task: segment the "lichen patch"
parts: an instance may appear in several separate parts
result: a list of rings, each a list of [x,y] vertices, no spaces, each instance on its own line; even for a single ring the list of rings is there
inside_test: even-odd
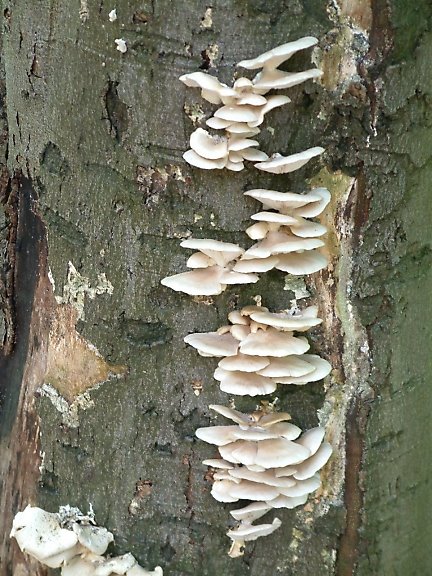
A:
[[[79,273],[71,262],[68,262],[68,268],[67,281],[63,288],[63,296],[55,296],[57,304],[70,304],[78,311],[78,319],[85,319],[84,305],[86,296],[92,300],[98,295],[103,294],[113,294],[113,286],[104,273],[98,275],[96,285],[92,286],[89,279]],[[54,287],[54,278],[52,282]]]

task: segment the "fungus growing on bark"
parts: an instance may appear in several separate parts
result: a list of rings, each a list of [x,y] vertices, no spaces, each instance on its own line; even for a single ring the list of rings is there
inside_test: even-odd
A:
[[[290,173],[302,167],[314,157],[321,155],[324,151],[324,148],[320,147],[314,147],[301,152],[286,157],[279,154],[274,154],[269,160],[255,164],[255,167],[260,170],[276,174]]]
[[[214,378],[219,381],[221,390],[230,394],[255,396],[268,394],[274,392],[277,384],[295,384],[300,385],[320,380],[329,374],[331,366],[327,361],[314,354],[306,354],[310,346],[305,338],[294,336],[293,331],[303,332],[320,323],[317,308],[313,306],[294,313],[272,313],[266,307],[251,306],[229,313],[230,325],[223,326],[217,332],[190,334],[184,338],[185,342],[197,349],[202,356],[223,357],[214,373]]]
[[[120,52],[122,53],[126,53],[127,51],[127,45],[125,40],[123,39],[115,39],[114,41],[116,45],[116,49]]]
[[[284,44],[264,53],[256,58],[239,62],[238,66],[251,70],[262,69],[254,78],[252,82],[255,93],[260,94],[264,94],[272,89],[286,89],[301,83],[309,79],[314,79],[322,76],[322,71],[318,69],[312,69],[300,72],[286,72],[276,69],[283,63],[289,59],[297,52],[311,47],[317,44],[318,40],[313,37],[305,37],[296,41]]]
[[[332,452],[331,445],[323,441],[325,429],[318,427],[301,434],[301,429],[289,422],[290,417],[288,413],[266,412],[261,409],[250,414],[242,413],[227,407],[218,405],[210,405],[211,409],[233,421],[238,425],[218,426],[199,428],[196,432],[197,437],[206,442],[217,446],[222,459],[211,459],[203,462],[219,471],[213,474],[212,496],[218,501],[229,503],[241,500],[253,500],[252,504],[230,513],[241,524],[227,533],[232,540],[246,541],[272,532],[276,524],[256,526],[252,523],[273,508],[294,508],[305,503],[309,494],[317,490],[322,485],[318,472],[327,462]],[[253,538],[243,538],[244,534]]]
[[[258,281],[258,276],[254,274],[246,274],[233,271],[234,262],[245,250],[234,244],[208,239],[188,239],[181,242],[182,247],[200,250],[192,255],[187,262],[187,266],[194,270],[163,278],[160,283],[174,290],[186,293],[190,295],[217,295],[224,291],[229,284],[239,284],[254,283]]]
[[[140,566],[133,555],[129,553],[118,557],[104,557],[107,547],[114,539],[112,533],[102,527],[95,526],[92,515],[85,516],[77,509],[62,506],[57,514],[47,512],[40,508],[28,505],[22,512],[18,512],[14,518],[10,536],[15,538],[21,550],[50,568],[61,568],[61,576],[108,576],[115,574],[130,576],[163,576],[162,568],[156,567],[154,571],[149,572]]]
[[[200,127],[191,134],[190,141],[191,149],[184,153],[183,157],[187,162],[193,166],[204,169],[219,169],[226,168],[233,171],[241,171],[244,167],[244,160],[256,161],[269,159],[266,153],[253,148],[260,144],[256,141],[245,137],[245,134],[240,133],[227,136],[213,136]]]

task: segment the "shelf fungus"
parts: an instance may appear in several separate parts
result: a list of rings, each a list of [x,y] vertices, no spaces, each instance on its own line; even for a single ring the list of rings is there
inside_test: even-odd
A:
[[[186,86],[199,88],[204,99],[215,105],[222,105],[206,122],[207,126],[215,130],[225,130],[224,135],[220,137],[211,135],[203,129],[197,129],[190,138],[191,149],[186,152],[183,157],[190,164],[201,169],[219,169],[226,168],[237,172],[243,169],[245,160],[262,163],[256,166],[265,171],[265,163],[269,162],[272,169],[276,159],[269,159],[265,153],[251,148],[259,143],[250,144],[238,149],[239,142],[257,134],[266,114],[276,108],[292,102],[287,95],[276,95],[264,96],[271,90],[287,89],[310,79],[318,78],[322,73],[318,68],[294,73],[281,71],[276,68],[291,57],[295,52],[311,47],[317,43],[317,38],[307,37],[278,47],[253,60],[242,61],[237,65],[249,69],[263,69],[252,80],[245,77],[237,78],[231,87],[219,81],[216,77],[204,72],[196,72],[183,75],[179,78]],[[279,173],[291,171],[296,168],[286,168],[284,161],[280,162],[278,157],[277,167]]]
[[[314,79],[318,78],[322,75],[322,71],[315,68],[300,72],[287,72],[279,70],[278,67],[292,57],[296,52],[307,49],[316,45],[318,41],[315,37],[305,37],[295,41],[284,44],[264,53],[256,58],[239,62],[236,66],[251,70],[262,69],[252,80],[255,93],[261,94],[273,89],[284,89],[292,87],[301,83],[309,79]]]
[[[228,316],[231,325],[222,326],[217,332],[189,334],[183,340],[196,349],[201,356],[222,357],[214,373],[214,378],[219,381],[221,390],[229,394],[254,396],[270,394],[276,390],[277,384],[289,384],[302,385],[320,380],[329,374],[332,365],[317,355],[305,353],[311,348],[306,338],[294,336],[294,332],[304,332],[322,322],[317,316],[318,312],[317,308],[312,306],[300,312],[290,313],[272,313],[266,307],[248,306],[239,311],[231,312]]]
[[[234,267],[234,271],[246,273],[256,273],[268,271],[274,268],[295,275],[311,274],[325,268],[328,264],[327,257],[320,253],[319,249],[324,246],[324,242],[319,238],[327,232],[327,228],[317,222],[305,219],[317,216],[322,212],[330,200],[330,192],[324,188],[317,188],[306,194],[287,193],[260,189],[247,191],[245,195],[250,196],[260,201],[263,205],[264,211],[254,214],[251,218],[256,222],[245,231],[251,239],[260,241],[244,252]]]
[[[255,283],[260,278],[255,274],[247,274],[233,271],[235,262],[244,250],[237,245],[210,239],[188,239],[181,242],[182,247],[198,250],[188,260],[186,265],[194,270],[161,279],[162,284],[176,291],[184,292],[189,295],[197,295],[204,296],[217,295],[223,292],[229,284],[238,284]]]
[[[240,522],[238,526],[227,533],[234,542],[243,542],[272,533],[281,523],[277,518],[272,524],[257,525],[251,524],[272,509],[285,508],[291,509],[306,503],[309,494],[319,489],[321,485],[319,470],[326,464],[332,453],[331,445],[324,441],[324,429],[320,427],[314,428],[303,433],[300,428],[289,422],[291,416],[287,413],[269,412],[261,410],[248,414],[220,405],[210,405],[211,409],[234,422],[234,425],[199,428],[196,432],[197,437],[206,442],[217,446],[221,458],[206,459],[203,463],[214,469],[211,495],[220,502],[233,503],[242,500],[251,500],[252,503],[243,508],[231,512],[233,518]]]
[[[232,171],[239,171],[243,169],[245,160],[254,161],[265,161],[269,157],[263,152],[254,148],[260,144],[255,140],[248,138],[243,134],[230,134],[228,137],[224,136],[212,136],[205,130],[199,128],[191,134],[190,141],[191,149],[187,151],[183,154],[183,158],[191,165],[203,169],[219,169],[226,168]]]
[[[40,508],[28,505],[22,512],[18,512],[14,519],[10,536],[15,538],[21,550],[50,568],[61,568],[61,576],[110,576],[114,574],[129,576],[163,576],[162,568],[157,567],[152,571],[148,571],[141,567],[133,555],[129,553],[116,557],[109,557],[103,556],[108,546],[114,539],[113,534],[106,529],[95,525],[93,515],[83,515],[78,509],[67,506],[60,507],[59,513],[50,513]]]

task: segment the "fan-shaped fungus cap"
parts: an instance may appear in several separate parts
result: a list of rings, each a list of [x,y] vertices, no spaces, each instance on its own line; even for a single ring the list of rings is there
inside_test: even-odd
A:
[[[287,89],[309,80],[321,77],[323,73],[320,69],[315,68],[299,72],[284,72],[280,70],[265,70],[257,75],[254,79],[254,86],[256,91],[261,94],[273,89]]]
[[[281,525],[281,521],[276,517],[271,524],[253,525],[249,523],[242,523],[236,528],[228,531],[227,534],[232,540],[237,541],[239,540],[243,542],[255,540],[260,537],[269,535],[279,528]]]
[[[306,339],[294,337],[291,332],[282,332],[273,328],[269,328],[266,330],[260,330],[254,333],[250,333],[245,339],[241,341],[239,347],[242,354],[260,356],[282,357],[293,354],[302,354],[308,350],[310,346]]]
[[[315,367],[311,364],[307,362],[308,355],[299,356],[295,355],[291,355],[283,358],[275,358],[264,368],[258,371],[260,375],[274,378],[294,376],[295,377],[300,377],[309,374],[315,370]]]
[[[227,162],[227,156],[220,159],[210,160],[203,157],[198,154],[192,149],[186,151],[183,155],[184,160],[189,164],[195,167],[207,170],[214,169],[221,169],[225,167]]]
[[[238,350],[239,342],[229,333],[220,335],[218,332],[212,332],[208,333],[196,333],[190,334],[184,338],[185,342],[195,348],[201,355],[218,357],[225,356],[227,357],[236,355]]]
[[[226,287],[222,282],[221,278],[224,271],[222,267],[216,266],[194,270],[163,278],[161,284],[176,291],[183,292],[192,296],[208,296],[221,294]]]
[[[271,508],[267,505],[261,502],[254,502],[241,509],[233,510],[229,513],[233,516],[233,518],[239,521],[252,522],[258,519],[266,514]]]
[[[330,457],[332,453],[332,448],[330,444],[325,441],[312,456],[296,466],[297,469],[294,475],[294,479],[302,481],[312,477],[317,472],[326,464]]]
[[[272,468],[276,468],[299,463],[308,458],[310,454],[309,450],[300,445],[295,442],[281,438],[253,442],[241,440],[219,447],[219,452],[224,459],[230,462],[248,466],[255,465],[261,466],[266,469]]]
[[[220,104],[222,101],[222,97],[236,96],[235,91],[219,81],[218,79],[211,75],[203,72],[194,72],[192,73],[183,75],[179,78],[187,87],[196,87],[201,88],[201,96],[206,100],[213,104]]]
[[[290,214],[294,216],[307,217],[314,217],[321,213],[330,200],[330,194],[326,188],[317,188],[306,194],[300,194],[289,192],[282,192],[264,189],[252,189],[243,194],[251,197],[262,203],[264,207],[276,210],[284,214]]]
[[[291,418],[290,414],[283,412],[273,412],[267,413],[261,410],[250,413],[243,413],[228,407],[221,405],[210,405],[209,408],[226,417],[234,421],[242,427],[258,426],[261,428],[265,428],[284,421],[290,420]]]
[[[318,216],[323,211],[330,201],[331,197],[330,192],[325,188],[322,187],[313,189],[310,193],[305,195],[304,197],[310,196],[319,198],[319,200],[307,204],[302,207],[299,207],[296,211],[296,215],[306,218],[310,218]]]
[[[277,477],[275,474],[275,470],[268,470],[261,472],[255,472],[250,470],[245,466],[240,467],[233,467],[227,474],[233,478],[259,483],[265,484],[276,487],[291,487],[297,483],[293,478],[285,477]]]
[[[266,357],[262,356],[261,357],[257,356],[244,355],[239,352],[237,355],[224,358],[219,362],[218,366],[223,369],[229,371],[253,372],[257,372],[262,369],[269,365],[270,361]]]
[[[279,508],[283,508],[292,509],[297,507],[306,503],[308,495],[306,494],[300,497],[292,497],[281,495],[275,499],[271,501],[271,507],[276,509]],[[266,504],[270,506],[270,502]]]
[[[278,497],[280,493],[280,489],[274,486],[261,483],[253,482],[246,480],[242,480],[238,483],[234,481],[234,478],[230,480],[218,480],[214,482],[211,493],[215,499],[222,502],[243,500],[268,501]]]
[[[317,355],[308,355],[308,362],[314,367],[313,371],[303,376],[295,377],[279,377],[275,378],[275,382],[283,384],[296,384],[300,385],[312,382],[318,381],[326,377],[331,371],[331,364]]]
[[[272,173],[279,174],[292,172],[304,166],[308,161],[324,152],[324,148],[320,147],[314,147],[305,151],[285,157],[279,154],[275,154],[267,161],[255,164],[255,167],[261,170]]]
[[[306,331],[312,327],[320,324],[323,321],[317,317],[318,310],[316,306],[309,306],[302,311],[294,314],[286,313],[279,313],[265,312],[258,311],[251,314],[251,318],[257,322],[283,330],[292,331]]]
[[[203,464],[211,467],[217,469],[228,470],[234,467],[233,466],[232,464],[222,459],[207,459],[203,461]]]
[[[114,535],[105,528],[92,525],[85,525],[74,523],[72,528],[78,538],[78,541],[87,549],[94,554],[99,555],[104,554],[109,544],[114,541]]]
[[[21,550],[52,568],[57,568],[61,566],[79,552],[81,548],[78,543],[78,537],[73,531],[61,528],[58,518],[56,514],[49,513],[40,508],[28,505],[22,512],[19,512],[15,515],[10,536],[15,538]]]
[[[279,489],[281,494],[285,496],[294,497],[300,497],[315,491],[322,485],[318,474],[298,482],[294,486],[288,487],[282,487]]]
[[[317,44],[318,40],[314,37],[305,37],[295,41],[286,43],[270,50],[253,59],[245,60],[241,61],[236,65],[248,69],[257,69],[261,68],[274,69],[287,60],[294,54],[299,51],[309,48]]]
[[[217,136],[213,136],[203,129],[198,127],[190,136],[190,143],[191,149],[195,151],[199,156],[206,159],[215,160],[224,158],[227,154],[228,150],[228,141],[226,137]]]
[[[245,251],[235,244],[209,239],[188,238],[180,243],[181,247],[199,250],[206,255],[213,259],[214,262],[220,266],[222,266],[241,255]]]
[[[324,241],[317,238],[301,238],[292,234],[279,231],[274,232],[269,232],[265,238],[247,250],[241,258],[245,260],[261,258],[267,258],[271,256],[299,251],[310,250],[324,246]]]
[[[259,375],[255,373],[249,373],[237,371],[228,371],[221,368],[217,368],[214,373],[214,378],[220,382],[220,389],[226,393],[238,395],[242,396],[246,395],[253,396],[270,394],[276,390],[276,383],[270,379]]]
[[[293,275],[301,275],[312,274],[321,270],[328,265],[328,258],[316,250],[312,250],[299,253],[295,252],[287,254],[282,254],[278,255],[278,261],[275,268]],[[251,267],[244,267],[238,266],[240,262],[234,267],[239,271],[257,272]],[[243,261],[248,263],[248,260]]]

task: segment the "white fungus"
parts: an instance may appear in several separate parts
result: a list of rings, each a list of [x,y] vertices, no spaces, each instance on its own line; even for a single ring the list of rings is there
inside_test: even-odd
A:
[[[113,22],[117,20],[117,14],[116,9],[114,9],[109,12],[108,17],[110,22]]]
[[[110,576],[114,574],[129,576],[163,576],[162,568],[157,567],[152,571],[148,571],[141,567],[131,553],[116,557],[104,557],[107,547],[114,539],[112,533],[105,529],[94,525],[92,515],[84,516],[77,508],[61,507],[58,513],[49,513],[40,508],[29,505],[24,510],[15,515],[10,536],[15,538],[21,550],[50,568],[61,568],[61,576]]]
[[[181,242],[182,247],[200,250],[189,258],[187,265],[192,271],[166,277],[161,280],[162,284],[176,291],[183,292],[190,295],[208,296],[221,294],[229,284],[238,284],[255,283],[259,279],[257,275],[233,271],[233,267],[237,258],[245,251],[241,248],[234,244],[208,239],[188,239]]]
[[[278,384],[292,384],[301,385],[323,379],[329,374],[331,367],[327,361],[314,354],[307,354],[310,346],[304,337],[294,336],[294,332],[303,332],[321,323],[316,306],[312,306],[301,311],[272,313],[266,307],[250,306],[229,314],[230,324],[222,327],[216,332],[190,334],[184,338],[185,342],[194,347],[203,356],[222,357],[214,373],[214,378],[219,381],[221,390],[230,394],[255,396],[268,394],[274,392]]]
[[[217,446],[222,459],[209,459],[203,463],[217,470],[213,475],[212,495],[217,501],[230,503],[242,500],[253,500],[248,506],[231,512],[232,516],[241,523],[227,534],[233,540],[247,541],[270,533],[280,525],[279,521],[273,524],[253,525],[252,523],[273,508],[294,508],[305,503],[309,494],[320,488],[321,484],[318,472],[327,462],[332,452],[331,445],[323,441],[325,429],[317,427],[302,434],[301,429],[289,422],[290,414],[259,410],[249,414],[242,413],[227,407],[211,404],[210,409],[234,421],[238,425],[218,426],[199,428],[196,432],[197,437],[206,442]]]
[[[126,41],[123,39],[115,39],[114,41],[116,45],[116,49],[120,52],[122,53],[126,53],[128,48],[127,47]]]
[[[264,68],[251,80],[245,77],[237,78],[231,88],[210,74],[203,72],[196,72],[183,75],[179,78],[186,86],[199,88],[204,99],[215,105],[222,105],[206,123],[212,129],[226,131],[222,137],[215,137],[198,128],[191,136],[191,149],[186,152],[183,157],[190,165],[203,169],[219,169],[226,168],[237,172],[244,168],[244,160],[261,163],[256,167],[265,170],[265,162],[270,161],[264,152],[251,148],[259,143],[236,150],[232,147],[233,134],[240,134],[245,138],[256,135],[260,132],[259,126],[263,123],[265,115],[273,109],[291,102],[290,98],[284,95],[275,95],[265,96],[269,91],[289,88],[308,80],[318,78],[322,73],[318,68],[294,73],[278,70],[277,66],[287,60],[297,51],[313,46],[318,41],[314,38],[308,37],[291,43],[285,44],[253,60],[239,62],[239,66],[251,69]],[[210,147],[213,155],[218,149],[217,156],[208,157]],[[208,142],[204,142],[203,131]],[[293,171],[295,167],[283,171]]]

